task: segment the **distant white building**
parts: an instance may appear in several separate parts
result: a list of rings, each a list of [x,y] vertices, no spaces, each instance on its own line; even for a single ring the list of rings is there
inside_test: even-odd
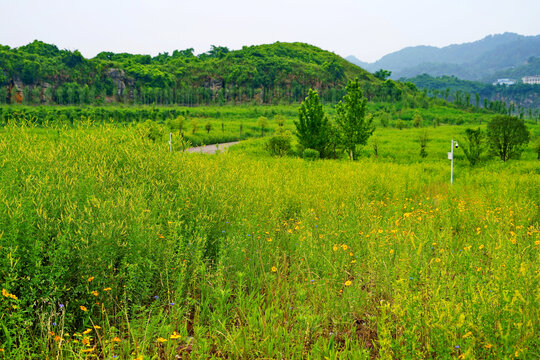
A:
[[[526,76],[522,78],[523,83],[526,84],[540,84],[540,75],[535,75],[533,76]]]
[[[517,82],[515,80],[506,78],[502,78],[504,79],[498,79],[492,84],[495,85],[513,85]]]

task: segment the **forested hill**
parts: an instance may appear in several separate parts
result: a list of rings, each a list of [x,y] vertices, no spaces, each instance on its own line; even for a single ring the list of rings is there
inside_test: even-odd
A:
[[[309,88],[317,89],[324,101],[336,101],[340,99],[347,79],[359,77],[368,97],[399,100],[403,92],[410,92],[415,90],[389,80],[383,81],[359,67],[332,53],[307,44],[299,43],[277,43],[266,45],[244,47],[240,50],[232,51],[225,47],[212,46],[211,51],[195,56],[193,49],[179,50],[154,56],[123,53],[102,52],[92,59],[85,59],[79,51],[60,50],[57,46],[36,41],[16,49],[0,45],[0,102],[37,104],[42,103],[73,104],[89,104],[111,102],[143,104],[176,104],[189,105],[219,103],[283,103],[298,102],[305,97]]]
[[[370,71],[384,69],[392,71],[392,78],[398,79],[402,77],[408,78],[423,74],[428,74],[432,76],[439,76],[448,75],[467,80],[478,80],[491,83],[499,76],[498,72],[521,66],[527,63],[528,59],[540,56],[540,35],[534,36],[525,36],[513,33],[503,33],[505,34],[490,35],[480,40],[474,42],[452,45],[440,48],[431,46],[422,46],[408,47],[396,52],[386,55],[376,62],[368,64],[360,62],[353,57],[348,57],[348,59]]]

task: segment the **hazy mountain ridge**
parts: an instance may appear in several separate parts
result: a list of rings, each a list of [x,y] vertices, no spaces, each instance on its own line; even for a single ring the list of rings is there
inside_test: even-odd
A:
[[[532,36],[525,36],[513,33],[503,33],[505,34],[490,35],[478,41],[460,44],[455,44],[440,48],[431,46],[423,46],[407,47],[398,51],[384,56],[376,62],[370,63],[364,63],[351,56],[347,57],[348,60],[372,72],[382,69],[392,70],[392,78],[411,77],[426,73],[433,76],[441,76],[445,75],[454,76],[468,80],[479,80],[489,82],[493,81],[496,73],[518,66],[524,65],[530,57],[540,56],[540,35]]]

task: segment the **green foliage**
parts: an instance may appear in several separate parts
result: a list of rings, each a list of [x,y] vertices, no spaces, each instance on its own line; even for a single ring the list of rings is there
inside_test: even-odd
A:
[[[374,76],[379,79],[384,81],[390,77],[392,73],[392,71],[381,69],[374,73]]]
[[[323,157],[325,156],[327,147],[329,142],[329,130],[330,126],[327,118],[324,112],[322,104],[320,104],[318,94],[315,90],[310,89],[308,95],[301,104],[299,110],[299,120],[294,122],[296,129],[296,135],[298,138],[298,142],[302,149],[314,149]]]
[[[137,128],[141,137],[149,139],[154,142],[162,139],[164,133],[162,126],[154,121],[150,120],[146,120],[146,121],[137,125]]]
[[[346,88],[347,93],[343,98],[336,106],[336,110],[337,114],[336,123],[340,132],[341,143],[348,152],[351,160],[353,160],[356,147],[360,145],[365,145],[367,141],[374,131],[373,118],[370,114],[366,119],[366,107],[367,99],[364,98],[358,79],[349,82]]]
[[[260,116],[257,121],[257,123],[261,130],[261,136],[264,136],[264,131],[267,126],[268,128],[268,118],[264,116]]]
[[[292,144],[292,135],[290,131],[286,130],[280,130],[273,135],[266,143],[266,148],[270,153],[271,155],[276,156],[285,156],[291,154],[292,147],[291,142]]]
[[[417,128],[421,126],[423,121],[423,119],[421,115],[417,112],[415,112],[415,113],[412,120],[413,121],[413,125]]]
[[[460,140],[461,146],[471,166],[474,166],[478,164],[485,149],[484,138],[484,134],[480,128],[474,129],[466,128],[465,133],[467,139],[466,141]]]
[[[401,130],[406,127],[406,125],[402,119],[400,117],[396,123],[396,127],[400,130]]]
[[[314,149],[306,148],[308,149],[304,149],[302,153],[302,156],[305,160],[312,161],[316,160],[320,158],[320,152]]]
[[[208,121],[205,125],[205,129],[207,132],[207,134],[209,134],[212,128],[212,124],[209,122]]]
[[[493,154],[500,158],[501,160],[506,161],[512,158],[518,158],[523,150],[523,148],[529,141],[530,134],[523,120],[510,116],[497,116],[488,123],[487,130],[487,135],[489,146]]]
[[[197,132],[199,125],[198,120],[194,118],[194,119],[191,120],[191,124],[192,134],[195,134]]]
[[[418,142],[420,146],[420,157],[422,158],[426,158],[428,154],[427,153],[426,149],[429,141],[430,139],[427,130],[423,130],[418,137]]]

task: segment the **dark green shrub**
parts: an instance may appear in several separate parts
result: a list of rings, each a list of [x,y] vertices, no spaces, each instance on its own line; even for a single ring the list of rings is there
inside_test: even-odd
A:
[[[273,136],[267,141],[266,146],[267,150],[274,156],[285,156],[291,152],[291,146],[292,136],[290,131],[283,131],[279,132]]]
[[[316,160],[320,158],[320,152],[314,149],[308,149],[310,148],[303,150],[302,156],[305,160],[312,161]]]

